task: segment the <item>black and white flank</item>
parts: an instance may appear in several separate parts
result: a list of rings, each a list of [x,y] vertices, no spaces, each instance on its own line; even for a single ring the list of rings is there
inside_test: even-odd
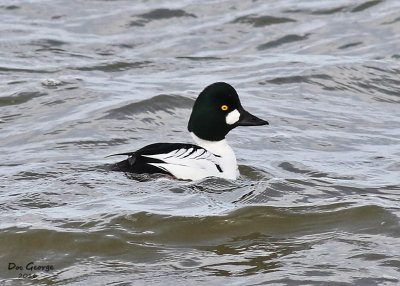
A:
[[[181,143],[157,143],[146,146],[134,152],[117,154],[115,155],[128,155],[127,159],[117,163],[112,167],[112,171],[120,171],[140,174],[147,173],[158,173],[170,175],[178,179],[191,180],[198,180],[207,177],[218,177],[235,180],[239,174],[235,155],[225,138],[229,131],[238,126],[250,126],[265,125],[269,123],[251,114],[242,107],[236,90],[229,84],[222,82],[217,82],[206,87],[200,94],[194,104],[188,125],[188,129],[197,145]]]

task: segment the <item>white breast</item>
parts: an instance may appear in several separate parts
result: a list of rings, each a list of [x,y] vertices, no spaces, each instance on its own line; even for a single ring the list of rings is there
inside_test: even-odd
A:
[[[218,161],[221,168],[223,172],[217,177],[221,177],[235,180],[239,175],[236,157],[232,149],[228,143],[225,139],[218,141],[212,141],[204,140],[198,137],[191,131],[191,135],[196,143],[210,152],[218,156]]]

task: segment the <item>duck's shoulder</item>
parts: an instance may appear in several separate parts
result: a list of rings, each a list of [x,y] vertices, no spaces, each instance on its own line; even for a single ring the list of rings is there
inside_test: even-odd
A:
[[[185,143],[155,143],[146,146],[134,152],[137,155],[149,155],[166,154],[172,152],[182,150],[180,151],[187,150],[195,151],[199,150],[203,150],[207,151],[205,149],[199,146],[193,144]]]
[[[110,155],[113,156],[122,155],[126,155],[130,157],[147,157],[161,159],[172,158],[199,159],[203,159],[213,157],[220,157],[208,151],[204,148],[197,145],[186,143],[154,143],[132,152],[121,153]]]
[[[204,148],[197,145],[185,143],[156,143],[144,147],[136,151],[133,155],[162,160],[166,162],[176,159],[180,160],[196,160],[207,159],[211,161],[215,162],[219,156],[212,153],[208,151]]]

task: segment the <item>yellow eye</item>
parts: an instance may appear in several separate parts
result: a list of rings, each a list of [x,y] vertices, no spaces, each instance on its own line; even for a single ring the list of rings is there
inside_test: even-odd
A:
[[[223,105],[222,104],[221,109],[224,111],[228,110],[228,106],[227,105]]]

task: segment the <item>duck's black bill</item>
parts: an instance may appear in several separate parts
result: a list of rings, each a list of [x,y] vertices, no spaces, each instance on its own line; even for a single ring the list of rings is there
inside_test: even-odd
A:
[[[242,109],[240,112],[240,115],[241,113],[238,123],[237,121],[237,126],[252,126],[269,125],[269,123],[268,122],[253,115],[246,111],[247,110]]]

